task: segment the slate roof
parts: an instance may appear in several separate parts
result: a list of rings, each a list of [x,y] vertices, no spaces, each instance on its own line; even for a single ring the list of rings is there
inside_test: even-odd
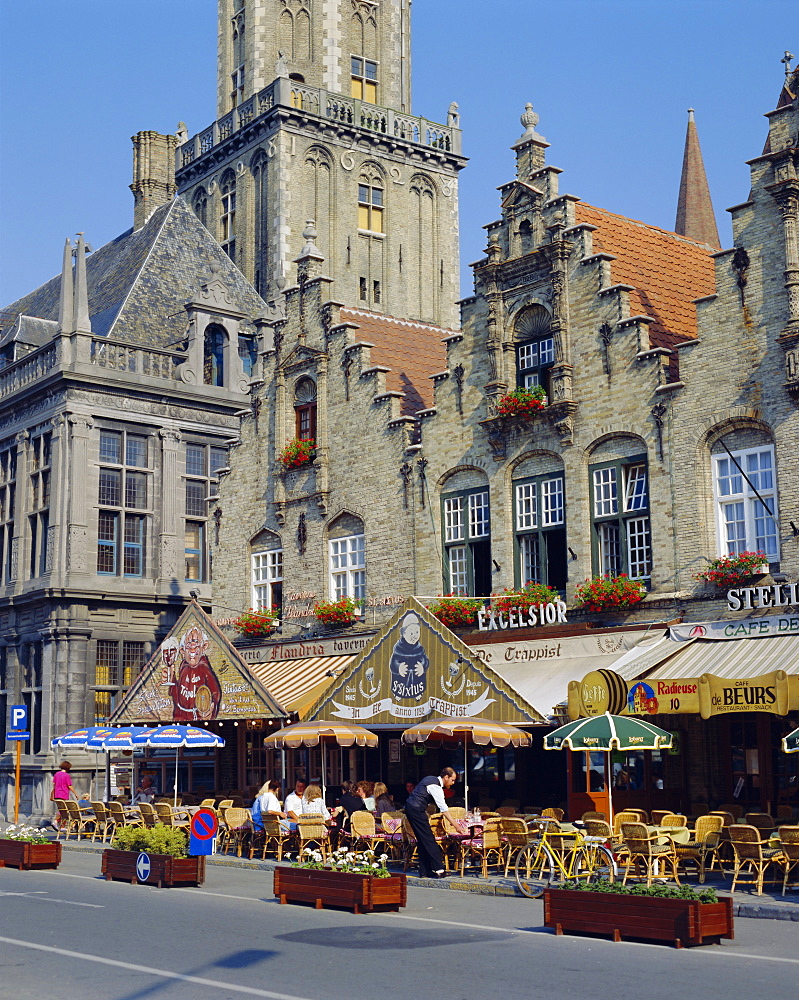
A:
[[[580,202],[575,205],[576,223],[588,223],[598,228],[592,233],[594,253],[605,252],[616,257],[611,263],[612,284],[630,284],[634,289],[629,293],[631,315],[648,315],[656,321],[649,326],[651,347],[669,347],[697,336],[696,310],[692,300],[715,293],[715,277],[714,262],[708,247],[669,231]]]
[[[137,231],[129,230],[89,255],[86,262],[89,308],[93,334],[163,349],[183,338],[186,328],[184,303],[210,275],[209,266],[213,260],[221,264],[218,276],[230,289],[233,303],[241,311],[254,316],[263,309],[263,301],[182,199],[177,199],[157,209],[143,227]],[[3,309],[7,329],[13,325],[19,314],[57,322],[61,281],[60,274],[37,289]]]
[[[391,370],[386,375],[387,390],[404,393],[401,403],[401,415],[413,415],[419,410],[433,407],[433,387],[429,377],[446,369],[447,361],[443,338],[453,335],[454,331],[425,323],[403,320],[370,311],[341,308],[341,322],[350,322],[359,325],[354,338],[376,345],[370,350],[373,364],[388,366]]]

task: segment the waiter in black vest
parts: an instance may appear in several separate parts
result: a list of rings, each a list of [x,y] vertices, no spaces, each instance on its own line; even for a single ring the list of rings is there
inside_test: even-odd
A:
[[[438,776],[425,777],[415,787],[405,805],[405,813],[417,839],[419,874],[424,877],[443,878],[445,874],[442,852],[434,837],[426,810],[427,806],[432,802],[436,805],[438,812],[446,813],[448,809],[443,790],[452,786],[457,780],[456,772],[450,767],[445,767]]]

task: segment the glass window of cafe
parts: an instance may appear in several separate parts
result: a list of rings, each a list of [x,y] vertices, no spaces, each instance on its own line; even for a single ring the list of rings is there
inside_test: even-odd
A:
[[[612,791],[659,791],[672,786],[678,788],[680,784],[678,769],[667,762],[669,751],[613,751],[611,755]],[[600,751],[587,753],[575,754],[572,770],[572,792],[607,792],[607,753]]]

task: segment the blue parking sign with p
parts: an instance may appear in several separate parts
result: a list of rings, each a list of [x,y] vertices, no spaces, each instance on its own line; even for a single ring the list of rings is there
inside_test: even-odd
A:
[[[26,705],[13,705],[9,707],[9,728],[12,730],[27,730],[28,724],[28,709]]]

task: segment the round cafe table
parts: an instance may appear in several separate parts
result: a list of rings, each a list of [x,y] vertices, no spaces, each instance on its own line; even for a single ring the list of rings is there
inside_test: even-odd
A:
[[[691,839],[691,832],[688,827],[683,826],[681,827],[656,826],[648,825],[647,830],[652,834],[656,834],[658,838],[657,843],[665,845],[671,840],[676,843],[688,843]]]

